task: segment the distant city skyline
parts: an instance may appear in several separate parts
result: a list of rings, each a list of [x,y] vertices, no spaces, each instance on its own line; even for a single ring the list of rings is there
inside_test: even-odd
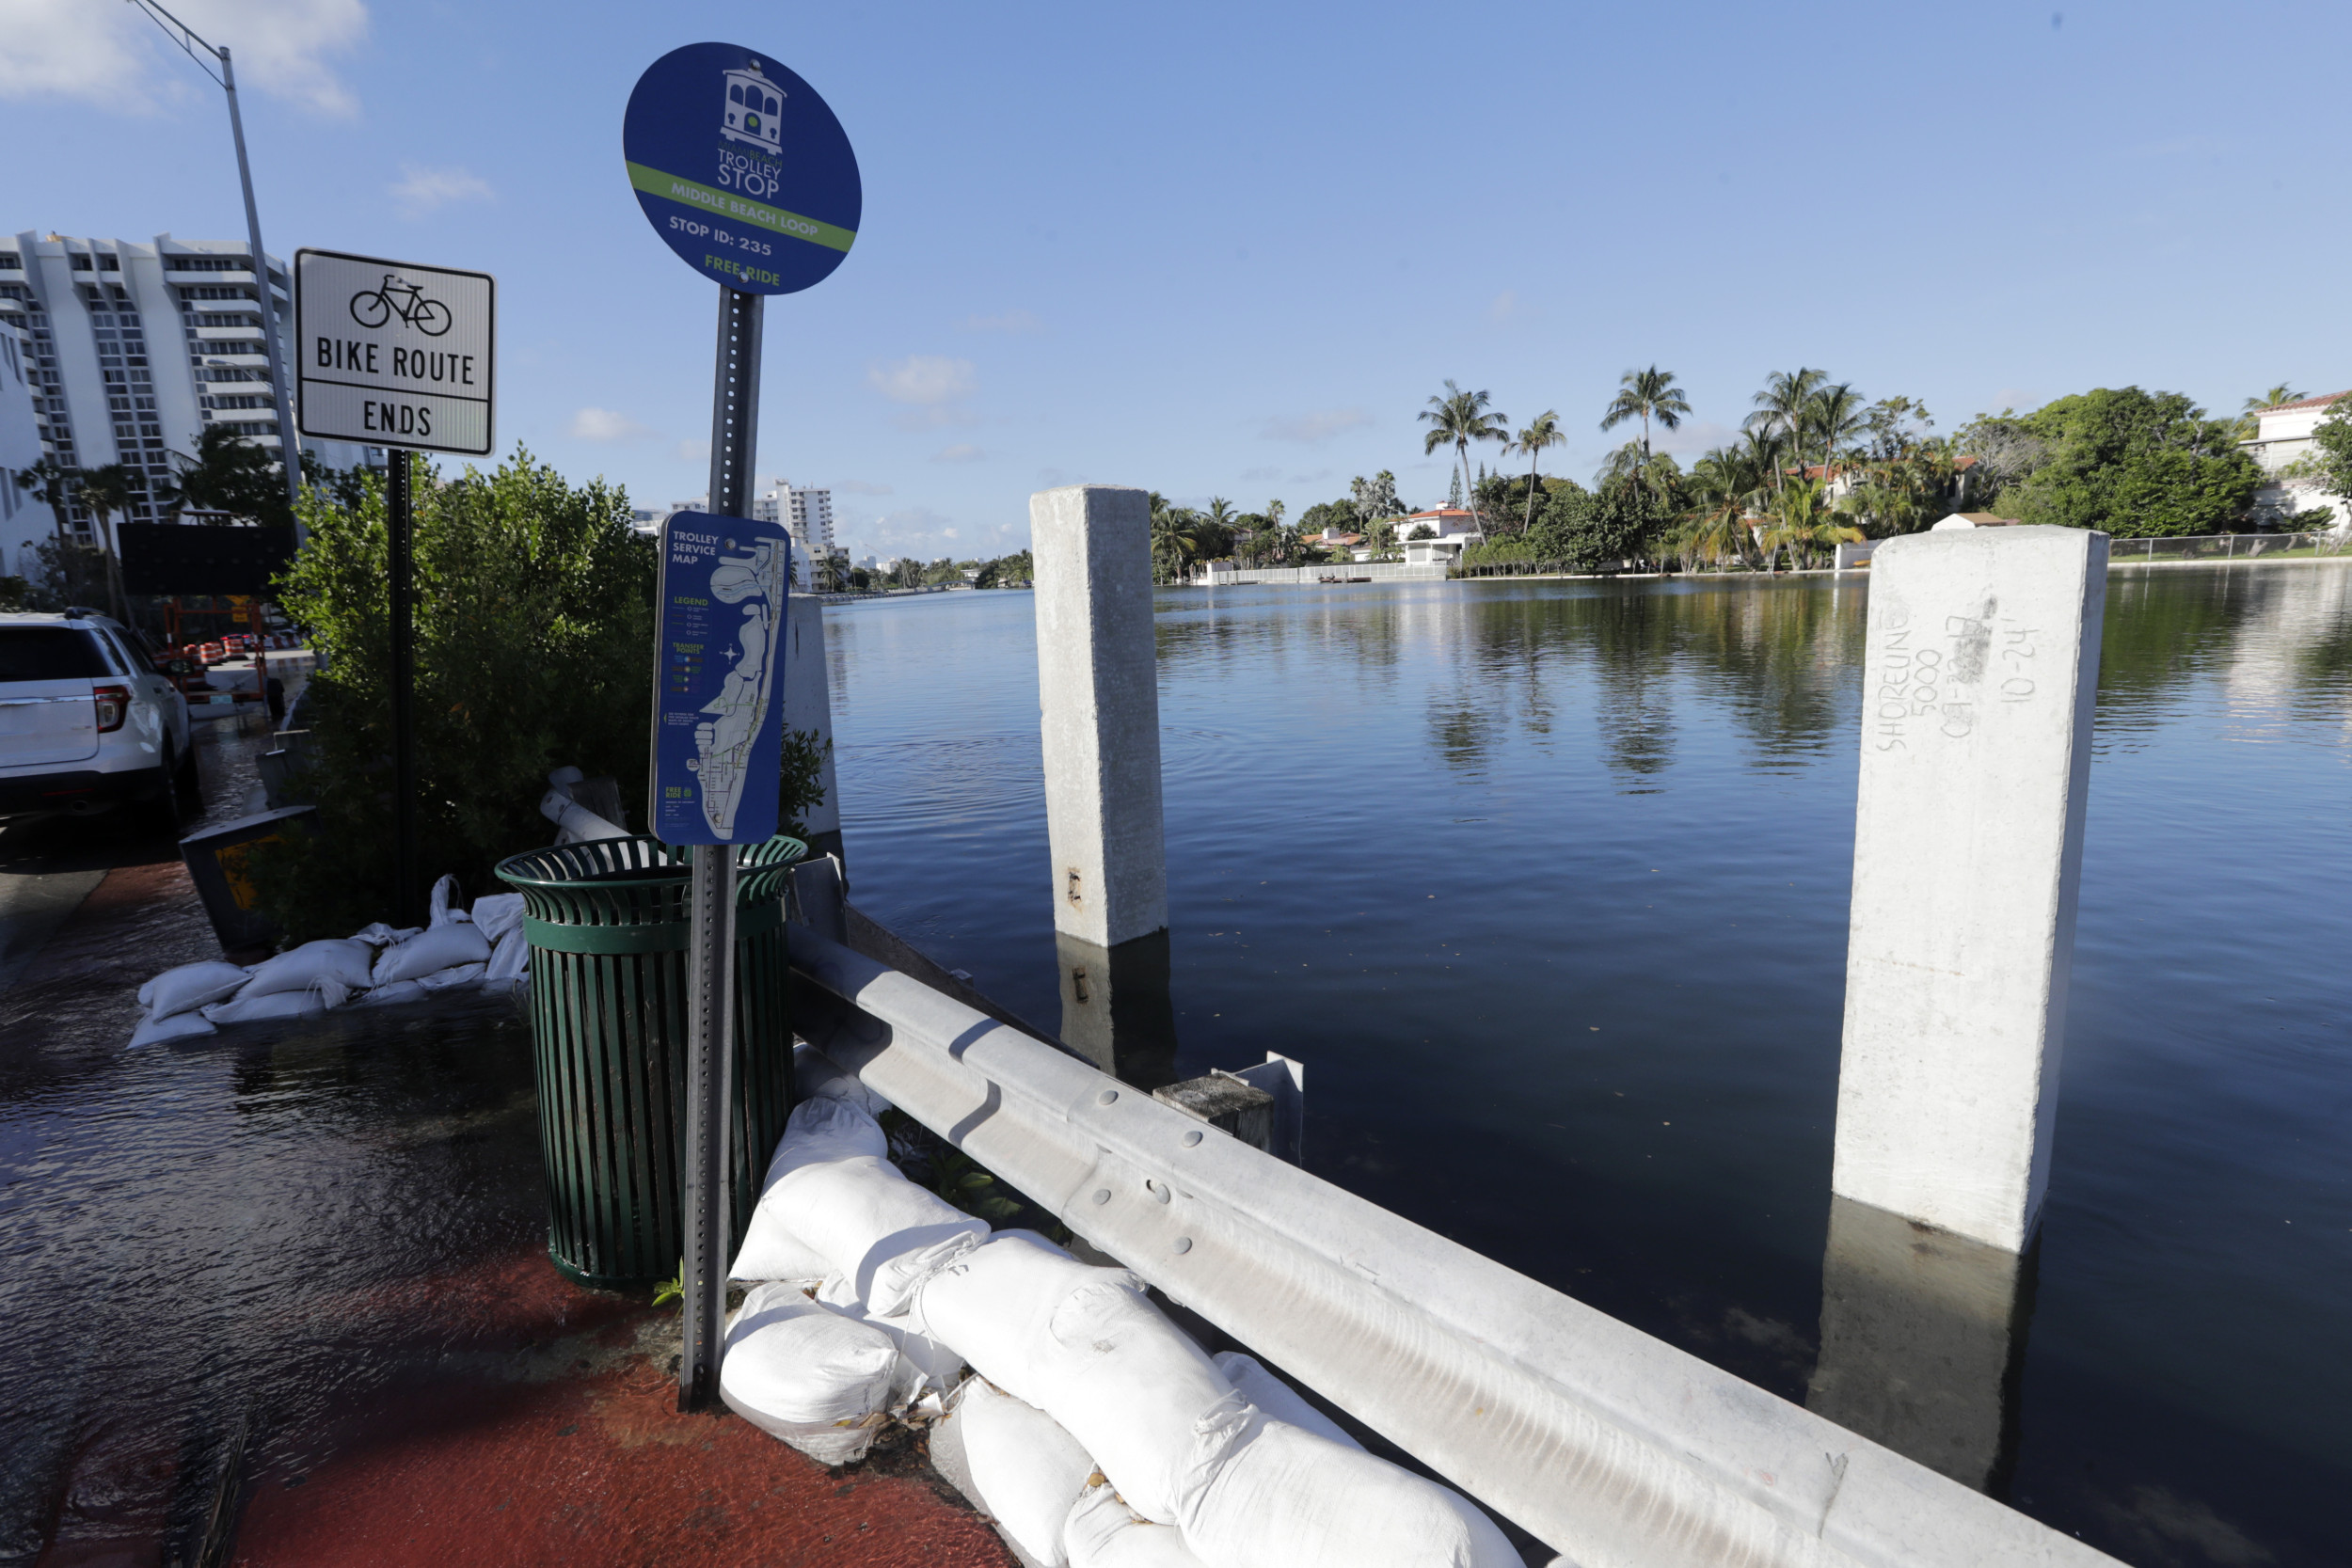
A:
[[[1551,407],[1571,437],[1544,469],[1585,479],[1619,436],[1596,428],[1620,372],[1652,362],[1677,372],[1694,412],[1657,444],[1685,456],[1728,436],[1770,372],[1820,365],[1870,395],[1920,398],[1947,432],[1977,414],[2108,384],[2184,390],[2219,414],[2279,380],[2315,393],[2352,388],[2352,326],[2279,253],[2333,255],[2348,237],[2333,164],[2352,116],[2336,93],[2286,91],[2280,57],[2334,58],[2352,45],[2352,12],[2278,4],[2239,26],[2188,5],[1982,6],[1964,15],[1820,6],[1587,11],[1525,7],[1447,28],[1404,7],[1197,8],[1178,17],[1039,6],[1007,15],[932,6],[770,16],[721,8],[517,6],[394,14],[353,0],[187,0],[187,21],[237,52],[266,242],[278,256],[311,245],[492,271],[501,277],[500,446],[625,484],[639,507],[704,489],[714,298],[644,224],[621,171],[619,113],[638,72],[670,47],[716,37],[766,48],[822,91],[859,149],[867,209],[856,247],[832,280],[771,303],[759,470],[833,492],[837,540],[855,554],[993,556],[1025,545],[1030,491],[1085,480],[1299,511],[1385,467],[1414,505],[1444,498],[1447,453],[1424,457],[1415,414],[1446,377],[1488,391],[1516,422]],[[76,234],[235,236],[243,220],[218,93],[129,7],[0,0],[0,126],[18,147],[73,147],[16,162],[9,220]]]

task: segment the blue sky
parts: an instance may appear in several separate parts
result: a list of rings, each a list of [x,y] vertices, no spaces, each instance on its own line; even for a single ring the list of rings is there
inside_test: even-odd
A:
[[[1769,371],[1820,365],[1867,393],[1922,398],[1947,431],[1977,412],[2125,382],[2185,390],[2219,410],[2280,379],[2312,392],[2352,387],[2352,320],[2333,283],[2352,232],[2344,178],[2352,114],[2328,63],[2352,57],[2352,8],[2338,4],[1828,5],[737,7],[189,0],[182,13],[239,52],[266,239],[485,269],[501,278],[501,432],[579,479],[602,472],[651,505],[702,492],[715,296],[646,227],[620,166],[620,113],[638,72],[670,47],[717,39],[773,54],[824,93],[859,150],[866,200],[858,245],[828,282],[770,302],[759,473],[833,486],[845,537],[859,552],[988,555],[1025,545],[1028,493],[1080,479],[1300,509],[1384,467],[1416,504],[1443,497],[1445,461],[1422,456],[1415,414],[1446,377],[1486,390],[1515,420],[1556,407],[1573,438],[1546,467],[1584,478],[1616,438],[1595,428],[1621,371],[1653,361],[1678,373],[1696,413],[1670,448],[1701,449],[1736,425]],[[0,138],[13,150],[1,229],[230,239],[243,233],[218,95],[119,0],[0,0]]]

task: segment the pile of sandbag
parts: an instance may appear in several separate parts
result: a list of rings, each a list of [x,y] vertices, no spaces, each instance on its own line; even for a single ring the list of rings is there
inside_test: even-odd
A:
[[[444,876],[433,890],[428,926],[401,929],[377,922],[349,938],[309,942],[250,967],[209,959],[168,970],[149,981],[137,994],[146,1013],[128,1044],[135,1047],[181,1037],[213,1033],[219,1025],[302,1015],[351,1004],[375,1005],[409,1001],[468,983],[510,988],[527,976],[529,949],[523,929],[522,895],[488,895],[475,901],[470,911],[453,908],[457,880]]]
[[[1520,1568],[1520,1558],[1486,1514],[1456,1494],[1372,1456],[1247,1355],[1210,1357],[1152,1304],[1132,1273],[1085,1264],[1032,1232],[999,1233],[907,1180],[889,1161],[870,1090],[812,1052],[799,1065],[803,1098],[776,1150],[731,1274],[760,1285],[734,1321],[722,1364],[721,1394],[738,1412],[827,1464],[862,1456],[872,1431],[962,1362],[974,1369],[933,1434],[933,1453],[1033,1568],[1198,1564],[1201,1568]],[[820,1323],[809,1309],[831,1310],[841,1323]]]

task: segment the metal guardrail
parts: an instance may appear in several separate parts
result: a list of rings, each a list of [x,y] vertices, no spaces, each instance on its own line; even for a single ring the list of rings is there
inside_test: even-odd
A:
[[[1891,1451],[1295,1167],[1258,1151],[907,975],[796,925],[788,928],[800,1031],[830,1058],[1057,1216],[1074,1232],[1558,1550],[1574,1568],[1841,1568],[2109,1564],[2113,1560]]]

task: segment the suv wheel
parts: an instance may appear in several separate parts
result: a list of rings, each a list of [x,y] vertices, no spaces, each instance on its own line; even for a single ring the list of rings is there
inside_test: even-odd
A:
[[[171,788],[178,798],[180,809],[183,815],[192,815],[203,806],[202,783],[195,749],[192,744],[185,754],[178,759],[171,774]]]

